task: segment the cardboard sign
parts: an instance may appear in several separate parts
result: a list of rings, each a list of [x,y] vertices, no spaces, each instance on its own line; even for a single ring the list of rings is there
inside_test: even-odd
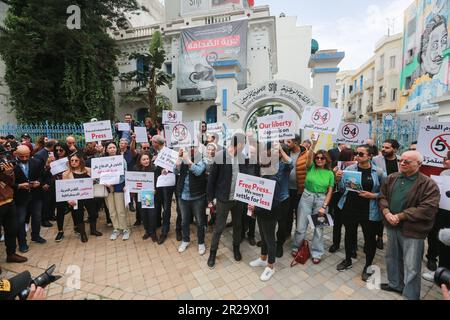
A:
[[[173,150],[166,147],[165,147],[158,153],[157,158],[154,163],[155,165],[165,169],[169,171],[173,172],[175,165],[176,162],[179,156],[179,153]]]
[[[147,131],[146,127],[136,127],[135,126],[134,131],[136,135],[136,142],[139,143],[147,143],[149,142],[148,138]]]
[[[364,144],[366,140],[370,138],[370,124],[354,123],[342,123],[336,136],[334,136],[333,141],[336,143],[341,143],[351,145],[360,145]]]
[[[177,124],[182,123],[182,111],[163,110],[162,124]]]
[[[157,182],[157,187],[171,187],[176,185],[176,178],[175,174],[171,173],[169,173],[165,175],[162,174],[158,177]]]
[[[440,201],[439,208],[445,210],[450,211],[450,198],[448,193],[450,192],[450,176],[431,176],[431,178],[435,181],[438,186],[440,190],[441,196]]]
[[[426,123],[421,123],[417,147],[417,150],[424,156],[424,165],[442,168],[443,166],[444,158],[450,150],[450,123],[430,122],[424,122]]]
[[[300,129],[307,129],[311,130],[315,132],[324,133],[329,133],[334,135],[338,133],[339,127],[341,121],[343,110],[341,109],[321,107],[315,107],[307,106],[304,110],[300,124]]]
[[[126,171],[125,174],[125,183],[127,191],[133,193],[138,193],[142,190],[154,190],[154,172],[134,172]]]
[[[85,123],[83,124],[85,137],[86,142],[94,142],[108,140],[112,140],[113,138],[111,126],[111,122],[109,120],[105,121],[93,122]]]
[[[114,176],[119,176],[124,174],[124,161],[123,154],[119,156],[105,157],[97,158],[93,158],[91,161],[92,178],[101,178],[102,174],[111,176],[116,175]]]
[[[94,199],[93,190],[93,179],[72,179],[68,180],[55,180],[56,202],[76,201],[86,199]]]
[[[277,141],[295,138],[295,127],[296,127],[294,119],[297,119],[290,113],[283,113],[281,114],[272,115],[264,117],[258,118],[257,117],[258,138],[259,142]]]
[[[126,131],[130,131],[131,129],[130,124],[128,123],[118,123],[118,131],[122,131],[120,132]]]
[[[239,173],[237,177],[235,190],[234,199],[235,200],[256,206],[267,210],[271,210],[276,182],[276,181],[271,180]]]
[[[199,126],[200,123],[197,120],[192,122],[183,123],[177,124],[170,124],[165,126],[165,132],[166,138],[170,147],[175,148],[189,147],[194,146],[198,146],[198,137],[200,133]]]
[[[50,170],[52,175],[56,175],[67,170],[68,170],[68,158],[66,157],[52,162],[50,164]]]

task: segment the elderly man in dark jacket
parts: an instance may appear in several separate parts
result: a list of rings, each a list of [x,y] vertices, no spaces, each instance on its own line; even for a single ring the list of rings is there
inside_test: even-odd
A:
[[[418,171],[424,159],[418,151],[409,151],[404,153],[399,161],[399,173],[395,173],[389,176],[386,183],[382,185],[379,205],[385,219],[388,239],[386,257],[387,270],[389,283],[381,284],[381,289],[400,293],[409,300],[419,300],[421,288],[421,267],[424,250],[424,241],[433,226],[440,200],[440,190],[434,181]]]

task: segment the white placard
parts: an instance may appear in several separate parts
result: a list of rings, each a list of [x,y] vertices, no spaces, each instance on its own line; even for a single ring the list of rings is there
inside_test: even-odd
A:
[[[112,140],[113,138],[111,126],[111,122],[108,120],[104,121],[94,122],[85,123],[83,124],[85,137],[86,142],[94,142],[106,140]]]
[[[175,174],[171,173],[167,173],[169,174],[159,176],[157,182],[157,188],[162,187],[170,187],[175,186],[176,182],[176,178]]]
[[[165,126],[165,133],[168,144],[170,147],[175,148],[198,146],[198,138],[200,131],[199,127],[200,123],[199,121],[194,121],[192,122],[183,123],[177,124],[170,124]]]
[[[310,226],[313,231],[316,228],[332,227],[334,226],[334,222],[330,214],[326,214],[325,216],[321,217],[320,218],[318,214],[313,214],[315,215],[308,215],[307,218]]]
[[[450,211],[450,197],[446,195],[450,190],[450,176],[431,176],[431,178],[435,181],[438,186],[440,190],[441,195],[440,200],[439,208],[445,210]]]
[[[365,144],[366,140],[370,138],[370,125],[361,123],[341,123],[339,130],[337,135],[333,136],[333,142],[337,143],[341,143],[351,145],[360,145]]]
[[[162,124],[178,124],[182,122],[182,111],[163,110]]]
[[[126,131],[130,131],[131,129],[131,127],[129,123],[118,123],[118,131],[122,131],[120,132]]]
[[[278,114],[257,118],[258,138],[259,142],[277,141],[295,138],[295,127],[296,127],[294,119],[297,119],[290,113],[281,113],[283,114]]]
[[[343,110],[341,109],[322,107],[316,107],[306,106],[303,113],[299,128],[302,129],[307,129],[311,130],[315,132],[324,133],[329,133],[334,135],[338,132],[341,121]]]
[[[424,165],[442,168],[443,166],[444,158],[450,150],[450,123],[438,122],[423,122],[420,126],[420,130],[418,139],[417,150],[424,156]]]
[[[50,170],[52,175],[56,175],[67,170],[68,170],[68,158],[66,157],[52,162],[50,164]]]
[[[139,143],[147,143],[149,142],[148,138],[147,131],[146,127],[136,127],[135,126],[134,131],[136,135],[136,142]]]
[[[93,178],[101,178],[101,174],[107,174],[111,176],[115,175],[119,176],[124,174],[124,160],[123,155],[119,155],[119,156],[92,158],[91,163],[91,168],[92,172],[91,174]]]
[[[120,176],[116,174],[113,174],[104,172],[100,174],[100,179],[99,184],[102,185],[115,185],[120,183]]]
[[[124,191],[124,201],[125,207],[126,209],[131,201],[131,197],[130,194],[126,188],[125,186]]]
[[[271,210],[276,182],[272,180],[262,178],[254,176],[247,175],[239,173],[236,182],[235,192],[234,196],[234,200],[235,200],[249,204],[268,210]]]
[[[125,185],[128,192],[134,193],[138,193],[142,190],[154,190],[154,172],[137,172],[125,171]]]
[[[58,180],[55,181],[56,201],[57,202],[76,201],[86,199],[94,199],[93,188],[93,179],[89,178],[90,179],[80,179]]]
[[[165,147],[158,153],[157,158],[154,163],[155,165],[168,170],[168,171],[173,172],[175,165],[176,162],[179,156],[179,153],[166,147]]]
[[[207,124],[207,134],[217,134],[218,138],[218,141],[215,141],[216,145],[220,145],[223,146],[224,139],[225,135],[225,131],[226,131],[224,126],[223,123],[214,123],[210,124]]]

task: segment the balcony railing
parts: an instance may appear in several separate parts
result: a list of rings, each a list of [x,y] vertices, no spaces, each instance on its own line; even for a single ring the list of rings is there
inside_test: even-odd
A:
[[[368,90],[369,89],[373,88],[374,86],[374,80],[372,79],[368,79],[364,81],[364,89]]]

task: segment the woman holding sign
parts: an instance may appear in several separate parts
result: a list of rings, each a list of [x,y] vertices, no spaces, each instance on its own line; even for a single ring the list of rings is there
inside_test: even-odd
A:
[[[326,150],[320,150],[314,155],[314,150],[317,144],[318,138],[312,137],[313,143],[309,153],[306,165],[307,173],[305,183],[305,188],[301,198],[297,212],[297,227],[294,240],[292,244],[292,250],[295,255],[305,239],[308,223],[308,216],[315,215],[319,215],[319,217],[324,217],[328,210],[328,206],[332,198],[334,183],[334,175],[331,169],[331,160]],[[314,228],[314,234],[311,249],[312,260],[314,264],[319,264],[324,253],[323,234],[323,228]]]
[[[84,199],[86,200],[72,201],[67,202],[73,209],[74,222],[80,235],[81,242],[87,242],[88,240],[85,230],[84,217],[84,209],[87,209],[90,226],[90,234],[96,236],[102,236],[102,234],[96,230],[96,224],[98,217],[97,207],[94,199]],[[91,177],[91,170],[85,166],[85,162],[81,154],[75,153],[68,156],[69,164],[69,169],[63,173],[63,179],[85,179]]]
[[[345,246],[346,258],[337,267],[337,271],[343,271],[352,267],[352,254],[355,250],[355,245],[357,245],[354,240],[356,236],[358,225],[361,224],[363,232],[365,244],[366,263],[362,273],[362,280],[367,281],[372,274],[368,272],[368,267],[372,265],[376,250],[376,237],[379,224],[382,218],[378,205],[378,199],[380,192],[381,185],[386,175],[382,169],[372,164],[373,149],[368,145],[362,145],[357,148],[356,155],[357,164],[347,167],[345,171],[353,171],[361,173],[361,183],[363,191],[356,192],[345,187],[342,181],[343,171],[339,170],[336,175],[336,179],[340,181],[339,186],[344,192],[339,202],[338,206],[342,211],[342,220],[345,227]]]

